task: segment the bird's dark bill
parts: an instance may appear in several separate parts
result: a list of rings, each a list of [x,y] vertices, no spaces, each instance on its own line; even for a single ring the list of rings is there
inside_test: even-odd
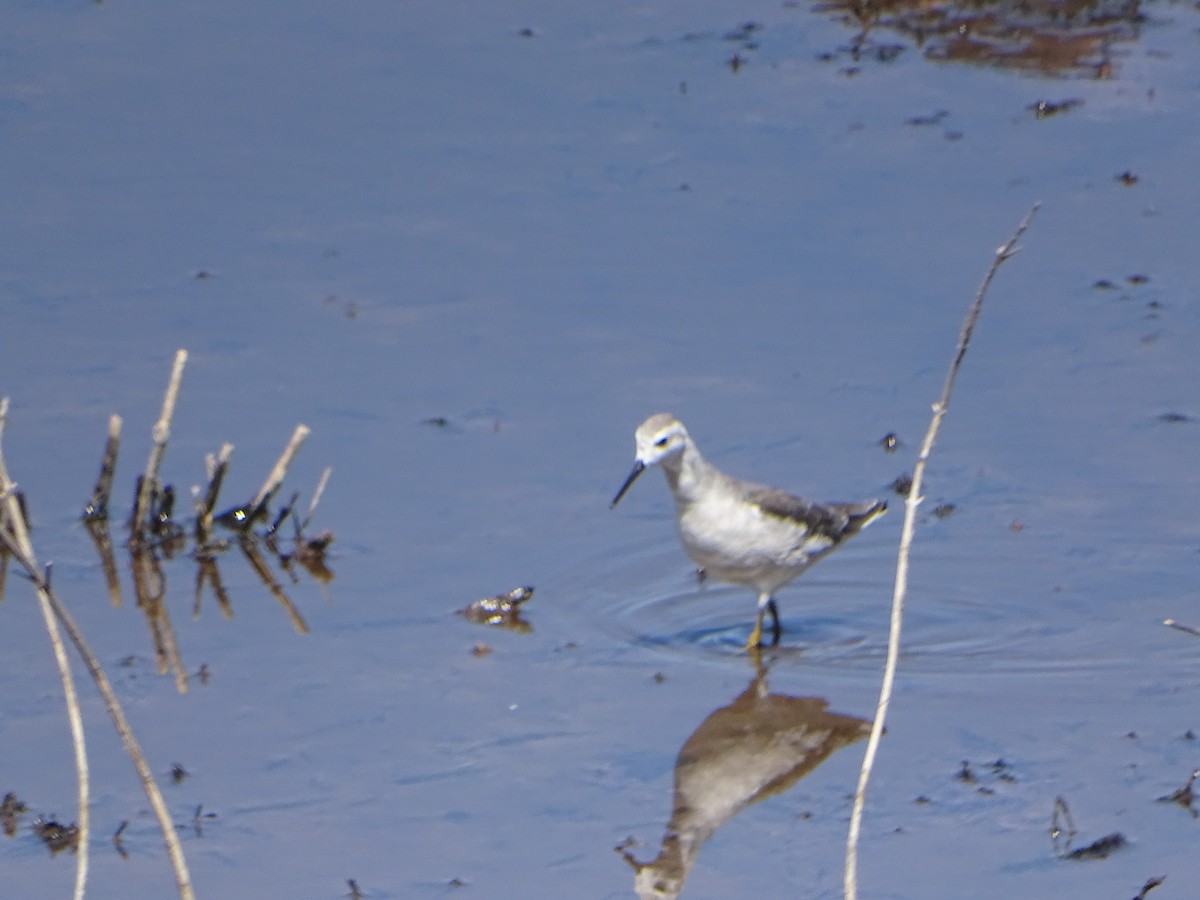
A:
[[[641,461],[637,461],[628,477],[623,484],[612,501],[610,508],[614,508],[628,490],[636,479],[646,467]]]

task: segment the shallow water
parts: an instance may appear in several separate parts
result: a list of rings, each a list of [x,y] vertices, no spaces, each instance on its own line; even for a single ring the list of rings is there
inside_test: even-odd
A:
[[[607,504],[628,469],[636,423],[660,409],[679,414],[711,461],[737,474],[831,500],[881,495],[912,463],[964,314],[989,260],[1035,200],[1043,204],[1023,247],[994,282],[932,461],[916,544],[899,682],[864,821],[859,880],[868,897],[1133,896],[1151,875],[1167,876],[1156,898],[1196,894],[1195,818],[1158,798],[1180,787],[1197,764],[1197,638],[1162,626],[1165,617],[1200,625],[1196,599],[1200,316],[1197,11],[1182,3],[1143,6],[1144,21],[1077,20],[1085,61],[1038,69],[975,62],[979,49],[932,39],[924,56],[901,29],[875,28],[862,45],[836,11],[793,4],[621,3],[583,12],[560,4],[213,4],[160,7],[14,3],[0,73],[0,303],[0,392],[12,397],[4,457],[31,502],[36,547],[108,668],[157,773],[181,763],[190,777],[165,787],[200,896],[340,897],[353,877],[368,897],[633,897],[633,874],[612,847],[652,859],[671,815],[676,754],[701,724],[744,692],[757,673],[737,649],[753,622],[750,592],[697,580],[675,539],[667,489],[651,473],[611,512]],[[187,670],[213,673],[183,696],[156,669],[144,618],[129,599],[114,610],[78,511],[92,487],[109,413],[126,417],[117,506],[126,507],[176,347],[191,351],[163,475],[185,489],[203,478],[203,454],[235,442],[229,502],[251,495],[300,420],[314,429],[286,483],[307,494],[326,464],[335,470],[314,525],[336,531],[328,589],[305,580],[287,589],[311,630],[302,637],[240,558],[221,562],[236,617],[227,622],[209,599],[192,619],[192,562],[167,563],[168,604]],[[870,717],[882,667],[901,505],[779,596],[785,645],[768,659],[772,694],[819,698],[843,716]],[[722,825],[695,855],[684,897],[838,896],[849,802],[863,745],[838,750],[788,791],[753,803]],[[0,840],[4,896],[61,894],[73,879],[69,857],[51,858],[27,827],[34,813],[71,819],[75,789],[57,679],[25,584],[10,574],[0,636],[7,672],[0,708],[5,784],[32,807],[16,837]],[[91,897],[166,896],[172,884],[155,826],[98,699],[84,689],[95,798]],[[1055,796],[1067,799],[1084,843],[1120,830],[1131,844],[1103,862],[1055,860],[1047,832]],[[484,628],[453,614],[473,599],[531,583],[528,635]],[[124,860],[107,839],[128,818]],[[892,456],[876,444],[890,430],[904,442]],[[1030,107],[1081,100],[1044,119]]]

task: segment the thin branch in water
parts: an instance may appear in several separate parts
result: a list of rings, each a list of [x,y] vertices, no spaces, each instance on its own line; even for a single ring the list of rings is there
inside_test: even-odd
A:
[[[987,291],[1000,266],[1017,252],[1019,241],[1029,226],[1040,204],[1035,204],[1025,216],[1008,242],[998,248],[962,325],[957,346],[938,401],[933,406],[933,417],[920,449],[907,498],[896,572],[887,655],[875,717],[866,748],[854,799],[847,842],[844,876],[844,895],[847,900],[856,900],[858,845],[866,793],[891,700],[899,654],[904,602],[907,588],[909,558],[914,535],[917,510],[922,499],[921,490],[925,470],[941,421],[948,409],[955,380],[966,352]]]
[[[172,370],[159,418],[152,430],[152,446],[139,489],[131,519],[131,542],[140,542],[144,518],[153,507],[158,485],[158,474],[170,432],[170,425],[177,399],[184,366],[188,355],[186,349],[179,349],[176,353]]]
[[[56,615],[82,659],[99,691],[116,729],[132,761],[158,821],[175,875],[180,900],[194,900],[194,894],[184,856],[168,810],[150,768],[106,674],[95,656],[70,612],[52,592],[45,594]]]
[[[90,823],[90,781],[85,737],[75,684],[56,618],[48,576],[41,574],[30,538],[25,512],[21,507],[0,448],[0,504],[4,509],[4,528],[0,530],[0,537],[8,553],[16,557],[34,583],[39,605],[61,679],[76,763],[78,792],[76,877],[73,900],[83,900],[88,879]],[[10,400],[4,396],[0,401],[0,438],[2,438]]]
[[[83,511],[83,518],[86,522],[106,521],[108,517],[108,507],[119,449],[122,424],[122,417],[115,414],[110,416],[107,438],[99,475],[91,497]]]

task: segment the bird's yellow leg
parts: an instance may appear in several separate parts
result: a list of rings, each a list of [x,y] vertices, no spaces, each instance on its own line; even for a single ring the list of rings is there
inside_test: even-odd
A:
[[[759,607],[754,628],[751,633],[744,648],[748,651],[761,647],[762,637],[762,628],[764,613],[764,607]]]

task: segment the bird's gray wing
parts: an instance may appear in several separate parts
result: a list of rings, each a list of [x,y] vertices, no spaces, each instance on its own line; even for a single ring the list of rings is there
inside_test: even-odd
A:
[[[779,489],[753,484],[747,492],[747,499],[762,509],[766,513],[805,526],[809,533],[825,535],[835,541],[840,540],[848,524],[847,513],[834,507],[825,506]]]
[[[836,543],[856,533],[887,509],[887,501],[875,500],[851,503],[832,503],[820,504],[775,488],[757,485],[752,485],[747,493],[747,499],[759,506],[766,513],[806,526],[810,533],[820,534],[830,538]]]

